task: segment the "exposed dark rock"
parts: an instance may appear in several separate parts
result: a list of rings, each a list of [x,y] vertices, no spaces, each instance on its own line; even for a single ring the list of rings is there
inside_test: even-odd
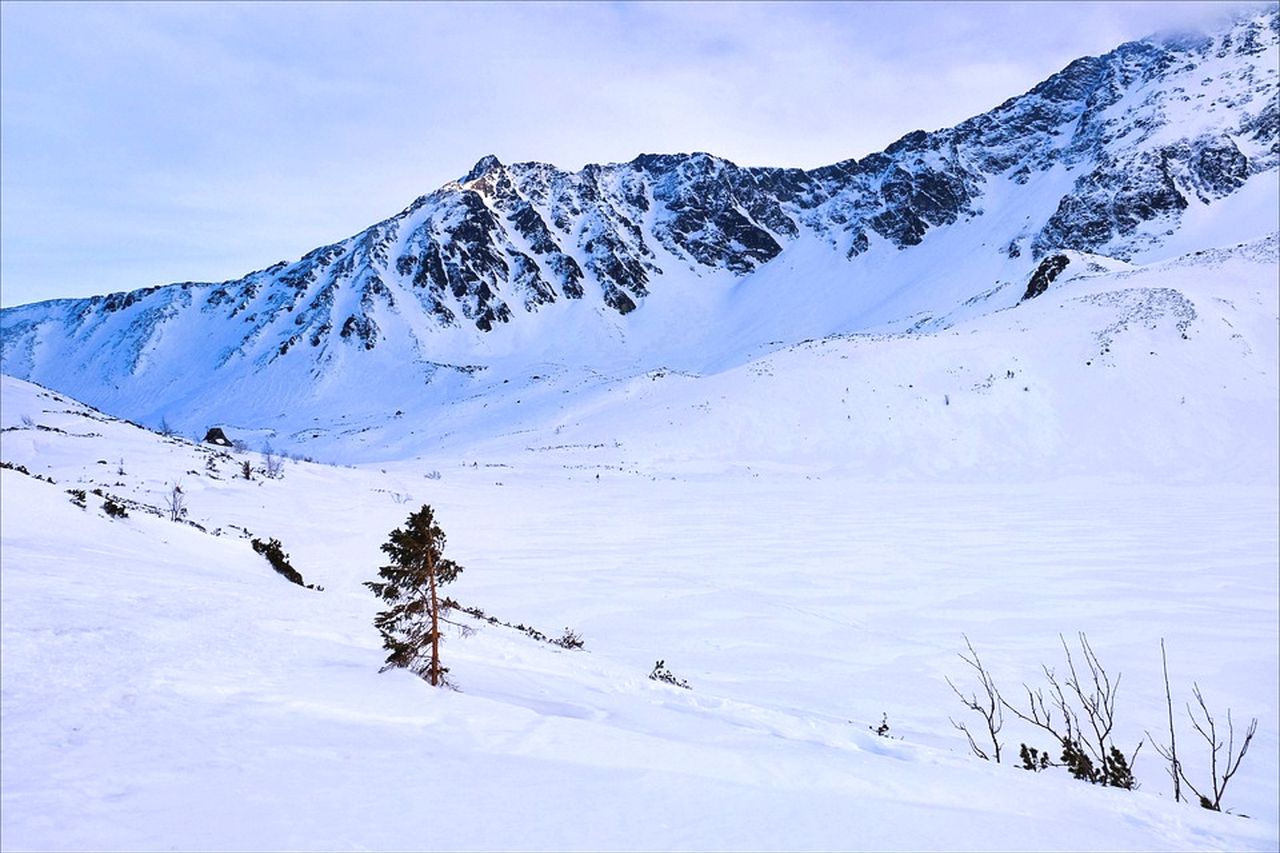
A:
[[[370,317],[363,315],[351,315],[346,318],[339,332],[341,339],[357,341],[367,350],[375,349],[379,332],[377,324]]]
[[[858,231],[853,237],[846,256],[851,259],[868,250],[870,245],[869,239],[863,231]]]
[[[466,176],[462,178],[461,183],[467,183],[477,180],[496,169],[502,169],[502,164],[495,155],[486,155],[479,160]]]
[[[1050,284],[1066,267],[1069,263],[1069,257],[1060,254],[1048,257],[1043,260],[1032,275],[1022,299],[1024,301],[1038,296],[1045,292]]]

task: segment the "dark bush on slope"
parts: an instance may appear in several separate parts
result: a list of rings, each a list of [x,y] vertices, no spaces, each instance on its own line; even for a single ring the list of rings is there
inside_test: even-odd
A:
[[[265,557],[275,571],[293,583],[311,589],[323,591],[323,587],[317,587],[313,584],[306,584],[301,574],[290,564],[288,555],[283,551],[281,543],[278,539],[272,538],[265,542],[257,537],[250,542],[254,550]]]

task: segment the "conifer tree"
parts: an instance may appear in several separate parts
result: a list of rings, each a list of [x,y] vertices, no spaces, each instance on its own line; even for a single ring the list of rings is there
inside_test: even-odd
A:
[[[453,603],[438,596],[438,587],[454,580],[463,568],[442,555],[446,536],[436,522],[430,505],[424,505],[419,511],[410,514],[404,527],[395,529],[381,548],[390,557],[390,564],[379,569],[380,580],[365,583],[380,599],[392,606],[376,615],[374,624],[382,635],[384,648],[389,652],[383,671],[392,667],[407,668],[426,679],[433,686],[444,686],[447,669],[440,664],[440,623]]]

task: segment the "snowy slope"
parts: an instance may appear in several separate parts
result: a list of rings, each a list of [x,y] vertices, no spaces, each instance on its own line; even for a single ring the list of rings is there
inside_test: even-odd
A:
[[[713,363],[706,372],[682,369],[683,362],[564,364],[509,356],[471,373],[440,368],[424,388],[387,381],[370,384],[328,418],[277,411],[260,422],[210,418],[256,450],[268,443],[326,460],[395,460],[425,454],[457,460],[483,452],[512,460],[534,456],[618,468],[640,459],[660,472],[792,465],[896,480],[1037,478],[1099,474],[1171,481],[1270,482],[1277,471],[1277,325],[1279,256],[1275,238],[1146,265],[1125,264],[1078,253],[1043,295],[994,312],[968,305],[946,318],[918,317],[915,331],[838,335],[787,346],[784,337],[739,361]],[[323,378],[309,393],[323,394]]]
[[[5,849],[853,849],[1272,850],[1280,839],[1276,484],[1147,485],[1094,476],[1027,484],[886,484],[824,469],[674,474],[647,448],[631,448],[631,468],[588,467],[593,452],[454,458],[350,468],[287,462],[282,479],[236,479],[241,462],[262,460],[149,434],[34,386],[4,378],[0,456],[56,483],[0,470],[3,754],[0,823]],[[943,680],[967,678],[957,655],[966,632],[1006,690],[1037,682],[1039,664],[1059,665],[1058,634],[1085,630],[1105,664],[1122,675],[1117,740],[1128,748],[1165,725],[1158,639],[1165,638],[1178,700],[1196,680],[1217,713],[1260,718],[1259,734],[1225,800],[1243,818],[1176,803],[1149,745],[1135,764],[1142,789],[1127,793],[977,760],[947,719],[964,714]],[[465,572],[449,592],[506,620],[583,633],[586,649],[565,651],[493,625],[444,645],[459,692],[440,691],[403,672],[380,673],[373,597],[358,584],[373,577],[387,533],[426,501],[435,506]],[[244,530],[279,538],[315,592],[284,582],[247,546]],[[100,489],[133,505],[129,518],[108,520],[97,497],[74,507],[66,488]],[[146,513],[180,479],[194,527]],[[663,452],[691,458],[701,452],[700,436],[670,430]],[[646,679],[656,658],[693,685],[688,691]],[[1195,776],[1207,771],[1182,719],[1182,756]],[[1047,746],[1010,720],[1004,733],[1008,755],[1020,740]],[[1117,397],[1117,416],[1132,416],[1145,401]],[[891,738],[872,733],[884,716]]]
[[[799,344],[722,372],[698,378],[660,371],[611,385],[579,407],[567,406],[538,423],[537,440],[517,431],[486,446],[509,456],[579,457],[587,447],[598,464],[618,466],[637,458],[665,473],[740,466],[839,472],[869,479],[922,481],[1032,479],[1101,474],[1142,480],[1275,483],[1280,469],[1280,349],[1277,239],[1273,237],[1247,246],[1201,253],[1170,262],[1103,272],[1087,257],[1075,259],[1045,294],[1012,307],[928,333],[837,336]]]
[[[706,372],[742,363],[762,350],[826,335],[939,324],[1012,306],[1043,257],[1074,250],[1143,264],[1264,237],[1280,228],[1280,114],[1277,107],[1280,18],[1272,8],[1206,37],[1146,40],[1078,61],[1032,90],[953,128],[909,134],[880,153],[810,171],[741,167],[710,155],[643,155],[626,164],[591,165],[573,174],[539,162],[505,165],[487,156],[469,173],[357,235],[228,283],[176,285],[4,310],[2,371],[42,383],[153,427],[165,421],[189,435],[219,422],[274,432],[295,447],[309,426],[343,430],[334,413],[366,418],[375,405],[389,413],[433,406],[544,363],[575,373],[672,369]]]

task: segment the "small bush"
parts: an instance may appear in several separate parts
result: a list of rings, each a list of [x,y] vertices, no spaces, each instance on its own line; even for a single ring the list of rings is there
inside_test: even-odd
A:
[[[0,468],[12,470],[39,480],[52,484],[56,482],[52,478],[46,475],[31,472],[24,466],[20,464],[15,464],[7,462],[0,462]]]
[[[103,504],[103,509],[107,515],[113,518],[128,518],[128,512],[126,508],[112,497],[108,496]]]
[[[583,648],[584,644],[581,635],[566,627],[563,634],[558,638],[551,638],[536,628],[522,623],[516,624],[488,614],[482,608],[463,606],[451,598],[445,598],[444,605],[450,610],[456,610],[466,614],[478,620],[486,622],[492,625],[504,627],[524,633],[532,639],[569,649]]]
[[[1028,745],[1023,742],[1020,747],[1021,768],[1029,771],[1038,772],[1053,766],[1048,754]]]
[[[549,641],[553,644],[566,649],[578,649],[584,647],[584,642],[580,634],[566,627],[563,634],[559,638]]]
[[[85,490],[81,489],[70,489],[66,492],[71,495],[71,502],[77,506],[83,508],[87,506],[87,496]]]
[[[300,586],[307,586],[301,574],[290,564],[288,555],[283,551],[280,540],[272,538],[265,542],[260,539],[254,538],[251,542],[254,551],[264,556],[275,571],[290,581]]]
[[[24,466],[20,464],[16,464],[4,461],[0,463],[0,468],[17,471],[16,472],[30,476],[29,470]]]
[[[649,675],[649,679],[669,684],[685,689],[692,689],[687,681],[676,676],[668,669],[666,668],[664,660],[657,660],[652,671]]]

